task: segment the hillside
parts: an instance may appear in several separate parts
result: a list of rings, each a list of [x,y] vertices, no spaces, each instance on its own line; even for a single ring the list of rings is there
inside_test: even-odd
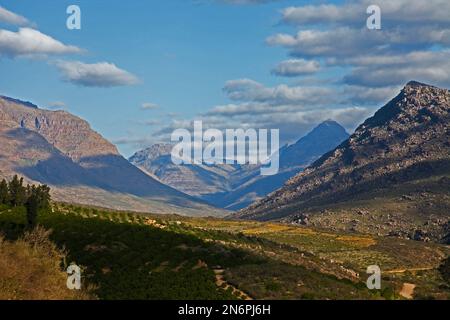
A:
[[[450,91],[415,82],[409,82],[399,95],[359,126],[353,135],[334,150],[323,156],[303,172],[288,181],[283,187],[264,199],[239,212],[235,217],[243,219],[276,220],[384,235],[388,234],[421,240],[448,241],[450,202]]]
[[[449,248],[437,244],[364,235],[324,231],[320,229],[250,221],[233,221],[210,218],[193,218],[174,215],[151,215],[56,203],[50,212],[41,212],[38,221],[42,227],[53,230],[49,238],[61,248],[65,248],[68,263],[74,262],[83,269],[82,285],[91,287],[96,297],[103,300],[126,299],[209,299],[402,299],[400,292],[406,282],[416,285],[412,296],[416,299],[448,299],[450,293],[443,262],[449,255]],[[23,235],[25,223],[25,213],[23,208],[0,207],[0,230],[10,242]],[[365,284],[367,278],[366,267],[372,264],[379,265],[383,271],[382,290],[368,290]],[[62,279],[56,274],[53,278],[56,284]],[[19,271],[26,273],[22,265],[18,267]],[[4,280],[0,272],[0,284]]]
[[[31,232],[27,232],[23,237],[15,241],[9,241],[0,236],[0,300],[83,300],[95,298],[84,288],[80,291],[74,291],[66,288],[67,275],[61,268],[61,262],[65,257],[65,253],[57,248],[48,238],[49,232],[41,228],[38,228]]]
[[[223,214],[218,210],[214,210],[204,203],[165,185],[148,176],[132,165],[118,153],[116,147],[90,128],[87,122],[64,111],[52,111],[42,110],[30,103],[0,96],[0,143],[2,147],[0,151],[0,177],[10,178],[14,173],[25,177],[28,182],[36,182],[48,184],[52,187],[54,198],[61,201],[89,204],[120,209],[130,209],[161,213],[175,213],[196,215],[211,214]]]
[[[231,210],[238,210],[265,196],[282,186],[284,182],[295,175],[322,155],[337,146],[349,137],[344,128],[334,121],[329,120],[320,124],[310,132],[295,143],[284,147],[280,151],[280,169],[278,174],[271,176],[261,176],[259,166],[239,165],[173,165],[170,153],[172,148],[171,144],[157,144],[138,152],[128,160],[151,176],[172,187],[190,195],[195,196],[219,207]]]

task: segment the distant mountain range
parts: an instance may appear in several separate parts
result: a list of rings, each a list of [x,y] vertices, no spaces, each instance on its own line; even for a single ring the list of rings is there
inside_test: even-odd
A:
[[[171,160],[170,152],[173,147],[169,144],[158,144],[138,152],[130,158],[130,162],[164,183],[185,193],[201,198],[216,206],[231,210],[235,210],[243,208],[282,186],[284,182],[302,170],[325,153],[337,146],[349,136],[343,127],[334,121],[329,120],[320,124],[304,137],[292,145],[288,145],[280,149],[280,169],[278,174],[271,176],[260,176],[260,166],[240,165],[174,165]]]
[[[412,81],[408,83],[399,95],[359,126],[353,135],[339,146],[323,156],[304,171],[292,178],[279,190],[234,215],[233,218],[264,220],[275,220],[338,229],[404,237],[427,241],[432,240],[448,242],[450,233],[450,91]]]
[[[118,209],[160,213],[176,213],[186,215],[222,215],[223,211],[211,207],[201,201],[163,184],[139,170],[119,154],[116,147],[90,128],[87,122],[64,111],[50,111],[40,109],[34,104],[7,97],[0,97],[0,178],[9,178],[15,174],[25,177],[28,182],[49,184],[52,188],[53,198],[60,201],[87,204]]]

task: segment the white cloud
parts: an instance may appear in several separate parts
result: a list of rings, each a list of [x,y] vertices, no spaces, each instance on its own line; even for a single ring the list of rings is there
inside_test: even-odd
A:
[[[299,31],[296,35],[282,34],[278,34],[268,37],[266,43],[272,46],[281,46],[287,48],[293,56],[300,57],[336,57],[340,58],[353,57],[369,54],[370,55],[391,53],[392,52],[405,52],[413,50],[425,49],[435,45],[441,45],[445,46],[450,45],[450,29],[444,30],[437,30],[430,27],[392,28],[374,32],[365,28],[338,27],[322,30],[315,29]]]
[[[81,53],[83,51],[77,47],[63,44],[63,43],[51,37],[31,28],[20,28],[18,32],[14,32],[1,29],[0,32],[0,55],[5,55],[14,57],[17,56],[50,55],[56,54],[56,55],[77,53]]]
[[[22,16],[8,10],[1,6],[0,7],[0,22],[1,22],[13,25],[22,26],[29,26],[33,24],[26,18]]]
[[[282,10],[282,21],[298,27],[297,33],[282,33],[273,35],[265,39],[268,45],[285,47],[290,55],[299,59],[321,59],[325,61],[320,70],[326,73],[330,67],[340,67],[342,82],[348,85],[343,93],[348,94],[353,93],[355,101],[363,103],[365,97],[368,101],[381,99],[383,95],[391,92],[411,80],[431,83],[440,86],[450,86],[450,61],[448,51],[450,47],[450,0],[398,0],[394,1],[388,0],[348,0],[339,4],[325,4],[290,7]],[[368,30],[365,25],[368,16],[366,12],[367,6],[377,4],[381,8],[382,30]],[[362,91],[364,87],[368,88],[366,92]]]
[[[295,24],[316,24],[326,22],[328,23],[333,22],[347,21],[354,18],[356,12],[354,11],[359,11],[356,5],[353,4],[345,6],[346,10],[343,10],[339,7],[335,5],[323,5],[315,6],[311,5],[300,7],[288,7],[282,11],[283,19],[284,22]]]
[[[348,96],[348,102],[353,104],[357,104],[361,105],[385,103],[389,101],[400,91],[401,87],[397,86],[380,87],[374,88],[370,88],[362,86],[354,85],[356,86],[350,85],[344,87],[343,95],[344,94]]]
[[[84,63],[77,61],[58,61],[56,65],[62,74],[65,81],[88,87],[108,87],[133,85],[138,83],[138,78],[132,74],[119,68],[115,65],[111,63],[103,62],[91,64]]]
[[[48,105],[49,108],[55,110],[60,109],[64,109],[62,110],[66,109],[67,106],[65,102],[61,101],[52,101],[54,102],[50,102]]]
[[[422,82],[450,86],[450,50],[436,51],[421,51],[398,55],[372,56],[367,56],[345,61],[354,65],[354,67],[350,73],[344,77],[344,82],[348,84],[363,85],[373,87],[391,86],[406,82],[410,80],[416,80]]]
[[[315,73],[320,70],[320,64],[318,61],[301,59],[289,59],[291,60],[286,60],[279,63],[272,71],[273,74],[280,76],[292,77],[309,74]]]
[[[128,136],[126,137],[122,137],[115,139],[112,140],[112,143],[118,145],[130,145],[134,146],[138,148],[143,148],[153,144],[157,141],[152,138],[154,137],[140,137],[134,136],[132,137]]]
[[[332,89],[321,87],[311,87],[295,86],[291,87],[285,84],[281,84],[274,87],[267,87],[251,79],[238,79],[226,82],[224,89],[223,89],[230,99],[237,101],[243,101],[264,102],[276,105],[289,104],[304,105],[317,105],[323,103],[331,103],[330,97],[332,93]]]
[[[146,110],[154,110],[159,108],[159,106],[157,104],[148,102],[146,102],[141,105],[141,109]]]
[[[448,16],[450,11],[450,2],[446,0],[429,0],[425,1],[421,0],[379,0],[374,2],[373,0],[350,0],[341,5],[331,5],[327,4],[321,5],[311,5],[295,7],[289,7],[283,10],[282,14],[284,22],[300,25],[329,24],[337,24],[346,25],[353,24],[363,26],[367,17],[366,8],[371,5],[375,4],[379,6],[381,10],[383,23],[389,25],[401,23],[408,24],[424,23],[438,25],[450,25],[450,21]]]
[[[329,119],[333,119],[342,125],[349,131],[353,130],[374,112],[374,108],[360,107],[326,108],[305,110],[299,109],[292,106],[279,106],[277,107],[265,104],[241,103],[243,104],[232,104],[214,107],[208,112],[195,118],[195,120],[202,120],[204,130],[211,128],[222,130],[240,128],[246,129],[251,128],[260,129],[264,128],[269,129],[280,129],[280,138],[282,144],[297,140],[318,124]],[[152,135],[156,141],[167,142],[170,140],[170,134],[176,129],[183,128],[192,129],[193,125],[193,120],[173,120],[172,123],[158,130]]]

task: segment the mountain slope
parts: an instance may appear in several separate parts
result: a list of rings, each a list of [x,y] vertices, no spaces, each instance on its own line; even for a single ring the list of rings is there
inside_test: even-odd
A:
[[[132,165],[118,153],[116,147],[92,130],[87,122],[63,111],[54,112],[40,109],[30,103],[25,103],[12,98],[0,97],[0,143],[3,147],[0,151],[0,177],[11,177],[14,173],[23,176],[29,181],[49,184],[54,191],[53,195],[56,200],[103,206],[119,209],[131,209],[164,213],[174,213],[200,215],[214,214],[219,212],[199,201],[153,179]]]
[[[133,164],[151,176],[166,184],[183,192],[195,196],[200,196],[212,193],[226,191],[232,187],[227,179],[232,172],[236,170],[236,166],[226,165],[176,165],[172,163],[171,156],[171,152],[173,145],[169,144],[157,144],[136,153],[128,160]]]
[[[325,153],[334,148],[349,136],[344,128],[334,121],[329,120],[322,123],[294,144],[283,147],[280,151],[280,170],[278,174],[271,176],[260,176],[260,166],[240,165],[174,165],[171,160],[170,152],[173,147],[169,144],[157,144],[138,152],[129,159],[130,162],[140,168],[151,176],[172,187],[186,193],[200,198],[219,207],[231,210],[238,210],[263,197],[282,186],[285,181],[302,170]]]
[[[289,180],[283,188],[235,215],[239,218],[263,220],[283,219],[292,222],[377,233],[443,240],[449,229],[450,195],[450,91],[415,82],[409,82],[400,94],[363,123],[351,137],[334,150],[325,155],[302,173]]]
[[[253,169],[247,180],[238,184],[232,191],[218,195],[210,195],[202,198],[208,201],[218,203],[220,207],[233,210],[239,210],[262,198],[280,187],[290,178],[294,176],[325,153],[333,149],[350,136],[343,127],[334,121],[329,120],[320,124],[309,133],[293,144],[280,149],[280,168],[278,174],[271,176],[261,176],[259,173],[259,168]]]

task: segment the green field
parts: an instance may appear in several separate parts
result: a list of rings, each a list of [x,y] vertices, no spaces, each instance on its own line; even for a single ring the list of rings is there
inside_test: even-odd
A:
[[[54,204],[51,212],[40,214],[38,221],[41,226],[52,230],[51,240],[68,253],[61,263],[62,270],[72,261],[83,268],[83,285],[93,287],[93,295],[99,299],[348,299],[402,299],[399,293],[404,282],[416,284],[415,298],[448,299],[450,294],[449,284],[445,282],[438,268],[449,255],[449,248],[442,245],[389,238],[380,238],[369,235],[334,233],[315,229],[272,223],[233,221],[208,218],[189,218],[172,215],[148,215],[63,204]],[[0,231],[12,242],[23,234],[25,227],[25,209],[2,207],[0,211]],[[382,290],[368,290],[364,284],[368,276],[365,272],[366,267],[373,264],[379,265],[383,272]]]

